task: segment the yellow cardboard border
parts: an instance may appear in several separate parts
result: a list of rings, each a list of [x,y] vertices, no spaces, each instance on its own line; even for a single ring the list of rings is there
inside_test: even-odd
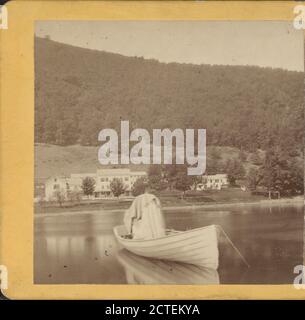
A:
[[[8,267],[9,288],[4,292],[7,297],[17,299],[239,299],[305,299],[305,290],[297,290],[292,285],[188,285],[184,286],[162,285],[33,285],[33,219],[34,157],[34,20],[41,20],[288,20],[293,21],[293,7],[303,3],[290,1],[251,2],[197,2],[169,1],[155,2],[75,1],[12,1],[6,4],[8,11],[8,30],[0,30],[1,60],[1,124],[0,128],[1,154],[0,172],[1,182],[1,228],[0,261]]]

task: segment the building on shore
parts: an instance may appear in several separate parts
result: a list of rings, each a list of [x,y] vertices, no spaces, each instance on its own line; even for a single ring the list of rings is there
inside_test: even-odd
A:
[[[117,168],[113,169],[100,169],[95,173],[91,173],[71,174],[70,177],[61,176],[51,177],[46,180],[45,185],[45,201],[52,201],[56,200],[56,193],[61,192],[66,199],[70,193],[82,192],[82,187],[83,179],[89,177],[95,180],[95,184],[94,192],[90,199],[96,199],[113,197],[112,190],[111,192],[110,184],[113,179],[118,179],[122,181],[126,189],[124,195],[130,197],[132,188],[134,184],[139,178],[146,177],[147,173],[144,171],[132,171],[127,168]]]
[[[206,175],[202,176],[202,182],[198,184],[197,185],[197,189],[198,191],[211,189],[214,190],[220,190],[223,188],[228,187],[229,183],[227,174],[215,174],[213,175]]]

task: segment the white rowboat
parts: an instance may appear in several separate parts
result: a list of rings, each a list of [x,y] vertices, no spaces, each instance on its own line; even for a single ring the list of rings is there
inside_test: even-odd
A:
[[[131,252],[143,257],[187,263],[213,269],[218,269],[219,255],[217,233],[217,228],[214,224],[206,227],[198,228],[186,231],[172,231],[166,236],[154,239],[143,240],[126,238],[127,234],[126,227],[122,225],[114,227],[114,234],[119,243],[125,248]]]

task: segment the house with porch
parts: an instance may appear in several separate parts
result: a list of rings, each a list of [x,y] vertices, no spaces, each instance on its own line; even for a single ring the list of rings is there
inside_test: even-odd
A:
[[[202,176],[202,181],[199,183],[198,183],[196,188],[198,191],[211,189],[214,190],[220,190],[223,188],[228,187],[229,183],[227,174],[215,174],[213,175],[206,175]]]
[[[68,177],[64,176],[58,176],[50,177],[46,180],[45,185],[45,201],[52,201],[56,200],[56,196],[57,192],[61,192],[64,196],[64,197],[68,198],[69,193],[74,192],[82,193],[82,187],[83,179],[89,177],[95,180],[95,185],[94,192],[90,199],[97,199],[113,197],[110,186],[110,184],[113,179],[117,179],[121,180],[124,185],[126,189],[124,195],[127,196],[131,195],[131,191],[134,184],[139,178],[146,177],[147,173],[144,171],[133,171],[128,168],[116,168],[112,169],[100,169],[95,173],[78,173],[72,174]]]

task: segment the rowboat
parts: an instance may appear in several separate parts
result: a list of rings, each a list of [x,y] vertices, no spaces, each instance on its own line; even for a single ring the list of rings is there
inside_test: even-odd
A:
[[[185,231],[181,231],[169,230],[165,236],[159,238],[143,240],[137,239],[132,239],[128,238],[128,234],[124,225],[114,227],[114,233],[116,238],[120,245],[129,251],[140,256],[149,258],[181,262],[213,269],[216,270],[218,267],[219,257],[217,233],[217,225],[212,225]]]
[[[130,252],[124,249],[118,251],[116,256],[120,264],[124,267],[126,278],[128,284],[199,284],[203,285],[212,284],[219,284],[219,276],[217,270],[184,263],[149,258],[145,258]]]

